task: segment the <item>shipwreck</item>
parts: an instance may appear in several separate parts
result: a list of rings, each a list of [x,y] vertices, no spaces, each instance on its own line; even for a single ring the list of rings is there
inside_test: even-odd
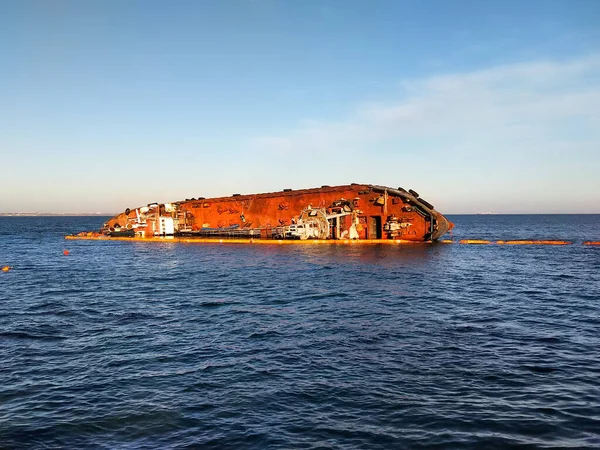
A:
[[[108,237],[133,237],[141,239],[172,236],[193,239],[228,238],[260,240],[372,240],[435,241],[452,229],[453,224],[415,191],[376,185],[354,184],[297,190],[287,189],[278,192],[211,198],[197,197],[169,203],[152,203],[136,208],[128,208],[103,224],[99,234]]]

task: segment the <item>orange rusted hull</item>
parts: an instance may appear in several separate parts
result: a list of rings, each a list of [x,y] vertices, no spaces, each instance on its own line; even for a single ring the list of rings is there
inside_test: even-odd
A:
[[[271,193],[212,198],[194,198],[172,203],[152,204],[134,209],[129,209],[106,222],[100,233],[105,236],[147,238],[159,236],[172,236],[191,239],[238,239],[269,240],[397,240],[413,242],[434,241],[453,228],[453,224],[413,191],[365,184],[347,185],[300,190],[287,190]]]

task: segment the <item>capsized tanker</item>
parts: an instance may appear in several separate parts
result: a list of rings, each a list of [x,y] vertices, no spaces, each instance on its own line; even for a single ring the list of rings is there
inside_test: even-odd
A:
[[[299,190],[285,189],[279,192],[246,195],[234,194],[228,197],[208,198],[200,197],[169,203],[152,203],[132,209],[128,208],[105,223],[100,231],[103,235],[148,238],[163,236],[174,236],[194,238],[236,238],[258,239],[379,240],[434,241],[453,228],[453,224],[414,191],[375,185],[353,183],[349,185],[333,186]]]

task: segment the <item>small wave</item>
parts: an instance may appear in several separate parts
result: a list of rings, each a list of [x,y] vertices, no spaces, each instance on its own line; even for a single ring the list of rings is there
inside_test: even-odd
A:
[[[200,303],[199,306],[205,308],[213,308],[237,304],[239,302],[234,302],[226,300],[218,300],[214,301],[208,301]]]
[[[271,338],[275,336],[279,336],[282,334],[278,332],[273,330],[266,330],[268,331],[255,332],[251,333],[248,337],[250,339],[267,339]]]
[[[41,303],[31,305],[26,309],[33,311],[41,309],[43,309],[61,307],[65,307],[65,304],[61,302],[57,301],[56,302],[50,301],[46,301]]]
[[[16,331],[9,331],[5,332],[0,332],[0,337],[11,339],[37,340],[44,341],[53,341],[64,340],[68,338],[65,336],[57,335],[35,334],[26,332]]]
[[[545,366],[531,365],[527,366],[524,366],[525,368],[534,373],[543,374],[547,374],[555,372],[559,370],[558,368]]]
[[[349,294],[341,292],[329,292],[325,293],[313,294],[311,295],[303,296],[303,299],[310,300],[317,300],[333,298],[346,298],[350,296]]]
[[[548,336],[546,337],[540,337],[536,338],[536,341],[546,343],[559,343],[564,341],[564,339],[554,336]]]

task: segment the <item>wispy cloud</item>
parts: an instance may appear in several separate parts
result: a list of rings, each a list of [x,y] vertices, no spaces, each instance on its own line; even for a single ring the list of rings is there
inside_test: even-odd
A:
[[[547,127],[555,120],[577,118],[585,122],[597,121],[600,113],[600,57],[595,56],[566,62],[536,62],[502,66],[470,73],[441,75],[419,80],[405,80],[400,83],[402,95],[394,94],[397,98],[386,103],[358,105],[352,118],[344,121],[301,125],[285,134],[256,137],[254,144],[273,151],[288,152],[300,149],[319,151],[325,148],[330,151],[346,149],[349,142],[356,145],[381,139],[425,137],[429,138],[437,136],[469,140],[473,135],[484,134],[491,130],[496,132],[505,131],[504,139],[521,138],[524,133],[553,133],[556,129]]]
[[[358,105],[348,120],[303,124],[299,124],[297,128],[278,135],[257,137],[253,142],[254,148],[270,153],[285,155],[299,154],[310,160],[318,157],[333,160],[370,150],[371,154],[391,164],[375,167],[363,164],[365,179],[377,174],[376,181],[398,175],[397,162],[427,166],[446,183],[452,181],[448,174],[449,167],[455,176],[471,187],[485,180],[489,188],[488,197],[494,197],[496,190],[516,184],[532,193],[533,198],[542,197],[544,188],[560,176],[587,189],[596,185],[600,191],[600,183],[591,173],[590,164],[600,164],[600,55],[566,61],[539,61],[501,66],[465,73],[439,75],[417,80],[403,80],[390,96],[390,101]],[[530,172],[520,170],[516,163],[529,164]],[[531,184],[532,178],[538,181],[539,193]],[[587,194],[595,197],[600,205],[600,194]],[[446,162],[437,169],[441,158]]]

